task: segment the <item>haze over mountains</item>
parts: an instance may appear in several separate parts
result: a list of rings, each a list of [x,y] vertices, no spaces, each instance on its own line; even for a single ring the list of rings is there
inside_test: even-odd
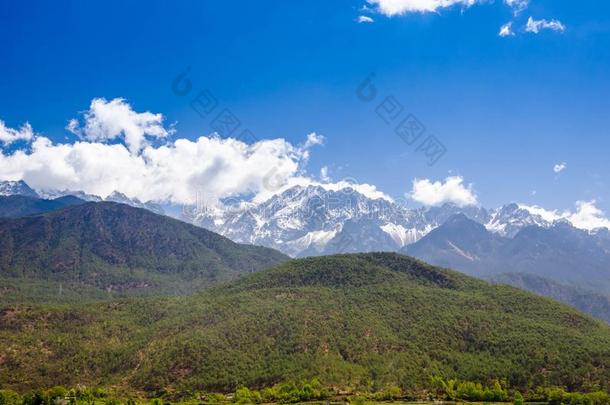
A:
[[[610,294],[610,244],[605,232],[589,232],[577,229],[566,222],[558,222],[549,227],[531,226],[524,228],[512,238],[504,237],[491,232],[482,225],[460,213],[450,219],[417,242],[404,248],[403,252],[420,258],[436,265],[454,268],[472,275],[484,276],[508,272],[521,272],[554,279],[567,284],[578,285]]]

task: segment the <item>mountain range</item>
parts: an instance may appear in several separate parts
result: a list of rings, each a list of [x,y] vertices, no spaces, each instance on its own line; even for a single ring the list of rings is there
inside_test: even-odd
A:
[[[340,253],[375,251],[397,251],[416,242],[457,214],[462,214],[482,225],[493,234],[503,237],[513,238],[524,228],[534,226],[545,229],[553,226],[555,222],[548,221],[532,210],[514,203],[490,210],[476,206],[461,207],[450,203],[437,207],[410,208],[383,198],[371,198],[351,188],[332,190],[319,186],[296,186],[259,203],[245,203],[219,208],[201,207],[193,208],[191,212],[185,211],[182,219],[207,228],[240,242],[258,244],[274,248],[294,257]]]
[[[146,209],[161,214],[166,212],[170,215],[221,234],[237,242],[254,244],[274,248],[294,257],[340,253],[375,251],[397,251],[417,241],[455,215],[461,213],[483,225],[492,233],[511,238],[524,228],[530,226],[549,228],[554,224],[527,207],[513,203],[491,210],[476,206],[461,207],[450,203],[437,207],[410,208],[385,198],[373,198],[348,187],[336,190],[319,185],[299,186],[292,187],[261,202],[244,202],[226,205],[177,207],[166,202],[143,202],[116,191],[104,198],[79,191],[35,191],[22,182],[0,182],[0,195],[20,194],[50,199],[71,195],[85,201],[111,201]]]
[[[89,202],[96,202],[105,201],[123,203],[134,207],[147,209],[155,213],[164,214],[162,206],[152,201],[142,202],[135,198],[130,198],[118,191],[113,192],[104,198],[78,190],[58,190],[48,189],[35,191],[23,180],[17,181],[0,181],[0,196],[21,196],[49,200],[56,200],[62,197],[75,197],[81,200]]]
[[[566,220],[551,222],[524,206],[510,204],[491,210],[475,206],[460,207],[453,204],[445,204],[439,207],[409,208],[383,198],[371,198],[351,188],[331,190],[322,186],[295,186],[260,203],[244,202],[234,205],[178,208],[152,202],[142,203],[117,192],[111,194],[106,199],[159,213],[168,212],[181,219],[220,234],[238,243],[266,246],[292,256],[311,256],[378,251],[398,251],[444,267],[453,268],[480,278],[494,277],[514,285],[567,303],[603,319],[610,318],[605,301],[610,294],[610,232],[606,229],[587,231],[576,228]],[[52,207],[67,201],[101,201],[105,199],[80,192],[46,192],[44,196],[60,198],[34,204]],[[5,194],[22,193],[30,197],[1,197],[6,198],[30,198],[35,191],[23,182],[0,182],[0,188]],[[38,211],[24,203],[20,211],[6,201],[0,203],[0,216],[17,216]],[[523,281],[535,278],[563,286],[564,294],[551,294],[545,283],[532,282],[525,286]],[[503,273],[521,273],[531,277],[516,281],[512,277],[497,278]],[[595,304],[584,304],[581,297],[587,293],[602,300]],[[570,294],[565,293],[566,289],[574,289]]]
[[[575,228],[566,222],[557,222],[549,227],[529,226],[522,229],[512,238],[501,236],[490,231],[482,225],[461,213],[452,217],[443,224],[412,245],[406,246],[402,251],[406,254],[412,255],[430,263],[459,270],[471,275],[480,277],[503,273],[526,273],[555,280],[562,283],[579,286],[610,295],[610,244],[604,233],[592,233]]]
[[[439,207],[409,208],[383,198],[370,198],[351,188],[332,190],[319,186],[296,186],[257,204],[247,203],[221,208],[200,207],[184,215],[183,219],[215,231],[237,241],[258,244],[275,248],[296,257],[339,253],[373,251],[396,251],[417,241],[457,213],[463,213],[492,229],[500,235],[512,236],[522,228],[534,224],[545,227],[551,225],[541,217],[513,204],[491,211],[475,206],[460,207],[449,203]]]
[[[276,201],[286,212],[267,206],[274,214],[253,210],[233,216],[225,212],[215,218],[214,226],[248,224],[253,235],[267,234],[265,241],[276,243],[291,232],[298,240],[302,226],[336,226],[336,234],[322,246],[339,251],[396,243],[387,224],[410,226],[423,231],[401,249],[419,249],[418,254],[459,267],[466,262],[473,265],[465,270],[491,281],[480,280],[396,253],[360,253],[293,259],[272,248],[237,243],[208,229],[126,204],[64,196],[50,200],[15,194],[0,199],[0,311],[0,386],[22,392],[55,385],[106,387],[124,393],[168,394],[178,397],[197,391],[232,391],[241,386],[264,388],[280,382],[320,379],[330,386],[366,390],[395,386],[408,393],[431,392],[433,377],[455,378],[492,385],[497,381],[518,390],[560,386],[572,391],[610,388],[610,326],[560,303],[503,284],[515,284],[562,300],[606,320],[602,297],[580,290],[580,298],[568,287],[533,278],[532,274],[505,274],[506,267],[492,268],[510,254],[533,262],[547,273],[562,261],[579,266],[591,276],[604,276],[603,269],[593,266],[608,248],[608,233],[579,231],[567,223],[531,225],[526,217],[510,222],[511,229],[524,225],[513,237],[507,232],[492,232],[482,223],[501,216],[473,206],[465,210],[455,206],[395,211],[360,194],[343,192],[352,205],[302,207],[303,201],[314,201],[312,188],[292,190],[292,203]],[[582,279],[560,269],[556,274],[578,281]],[[549,261],[557,248],[566,250],[558,260]],[[265,214],[274,221],[258,222]]]

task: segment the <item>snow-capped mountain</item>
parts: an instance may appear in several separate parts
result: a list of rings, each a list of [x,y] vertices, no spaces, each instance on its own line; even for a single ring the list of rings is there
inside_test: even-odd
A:
[[[445,204],[438,207],[408,208],[386,199],[368,197],[350,188],[335,191],[313,186],[295,186],[261,203],[244,203],[227,207],[200,207],[184,214],[183,219],[226,236],[235,241],[272,247],[292,256],[303,256],[350,252],[377,251],[396,251],[419,240],[457,214],[462,214],[500,236],[512,238],[523,229],[530,226],[549,228],[554,224],[526,208],[513,203],[491,210],[475,206],[460,207],[454,204]]]
[[[347,251],[378,250],[396,250],[406,244],[414,242],[430,230],[428,222],[422,212],[408,209],[385,199],[377,199],[369,198],[351,188],[346,188],[338,191],[328,190],[320,186],[295,186],[259,204],[250,203],[223,209],[202,207],[198,212],[193,212],[188,218],[194,223],[220,233],[238,242],[257,244],[272,247],[294,256],[322,254]],[[374,232],[377,246],[357,235],[366,231]]]
[[[511,203],[490,212],[489,220],[485,222],[477,221],[485,224],[483,225],[490,231],[500,235],[512,238],[522,229],[528,226],[538,226],[544,228],[548,228],[554,224],[546,220],[540,215],[533,213],[529,210],[514,203]]]
[[[203,207],[185,215],[185,219],[224,235],[235,241],[272,247],[292,256],[322,255],[343,252],[380,251],[393,251],[415,242],[456,213],[464,213],[483,224],[492,218],[485,209],[477,207],[461,208],[450,203],[440,207],[412,209],[383,198],[370,198],[348,187],[337,191],[314,185],[308,186],[295,186],[259,204],[247,203],[223,209]]]
[[[74,196],[83,201],[92,202],[108,201],[122,203],[139,208],[143,208],[162,215],[164,214],[164,210],[161,205],[151,201],[146,202],[142,202],[137,199],[131,199],[124,194],[116,191],[104,198],[77,190],[55,190],[51,189],[37,190],[32,189],[25,181],[0,181],[0,196],[22,195],[27,197],[40,198],[48,200],[52,200],[63,197],[70,196]]]
[[[481,224],[461,214],[451,218],[417,242],[402,249],[403,253],[417,257],[429,263],[458,270],[477,277],[512,272],[525,273],[552,279],[556,281],[608,294],[610,293],[610,251],[605,232],[590,232],[576,228],[566,220],[556,221],[549,227],[534,225],[524,227],[513,237],[505,237],[492,232]]]
[[[136,198],[132,199],[128,197],[124,194],[118,191],[114,191],[103,200],[106,201],[115,202],[128,205],[139,208],[143,208],[161,215],[164,215],[164,211],[160,204],[155,203],[151,201],[146,202],[142,202]]]
[[[32,190],[24,181],[14,182],[0,182],[0,195],[22,194],[50,199],[68,195],[73,195],[85,201],[112,201],[150,210],[160,214],[166,213],[219,233],[237,242],[261,245],[277,249],[294,257],[349,252],[382,251],[397,251],[416,242],[457,214],[462,214],[499,236],[513,238],[523,229],[532,226],[548,229],[556,223],[544,218],[534,210],[513,203],[491,210],[476,206],[460,207],[454,204],[445,204],[439,207],[409,208],[385,198],[365,195],[349,187],[337,190],[318,185],[295,186],[259,203],[247,202],[237,204],[206,207],[187,207],[180,211],[175,206],[159,204],[151,201],[143,202],[116,191],[104,199],[79,191],[66,191]],[[601,235],[608,230],[597,230]],[[609,249],[610,242],[604,242]]]
[[[69,196],[73,196],[78,198],[84,201],[91,202],[99,202],[104,200],[96,195],[88,194],[82,191],[65,190],[61,191],[57,190],[38,190],[38,195],[42,198],[50,200],[63,197]]]
[[[37,198],[40,196],[23,181],[19,180],[20,181],[0,181],[0,196],[22,195],[23,196]]]

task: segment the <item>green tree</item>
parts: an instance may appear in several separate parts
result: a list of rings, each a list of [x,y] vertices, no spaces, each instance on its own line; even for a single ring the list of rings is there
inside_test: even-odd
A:
[[[524,399],[522,395],[519,391],[516,391],[514,395],[514,402],[513,400],[514,405],[523,405],[524,403]]]

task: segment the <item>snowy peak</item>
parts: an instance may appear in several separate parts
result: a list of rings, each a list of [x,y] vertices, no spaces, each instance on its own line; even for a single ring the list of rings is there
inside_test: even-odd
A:
[[[98,196],[86,193],[82,191],[64,190],[63,191],[57,190],[37,190],[38,194],[45,199],[54,199],[71,196],[76,197],[81,200],[89,202],[98,202],[102,201],[102,198]]]
[[[133,207],[139,208],[143,208],[158,214],[164,215],[164,211],[162,207],[158,204],[150,201],[143,203],[136,198],[132,199],[128,197],[124,194],[118,191],[114,191],[103,200],[113,202],[129,205]]]
[[[492,211],[488,222],[485,223],[485,227],[490,231],[508,237],[513,237],[522,229],[529,226],[536,226],[544,228],[549,228],[552,224],[541,216],[533,213],[515,203],[511,203]]]
[[[23,181],[19,180],[20,181],[0,181],[0,196],[7,196],[18,195],[36,198],[40,196]]]
[[[203,226],[239,242],[257,244],[275,248],[293,256],[299,256],[377,250],[397,250],[418,240],[457,212],[466,212],[473,217],[485,220],[490,216],[484,209],[475,207],[462,208],[449,204],[432,209],[410,209],[382,198],[370,198],[349,187],[337,190],[329,190],[318,185],[293,187],[258,204],[243,204],[231,207],[203,209],[189,219],[196,224]]]

